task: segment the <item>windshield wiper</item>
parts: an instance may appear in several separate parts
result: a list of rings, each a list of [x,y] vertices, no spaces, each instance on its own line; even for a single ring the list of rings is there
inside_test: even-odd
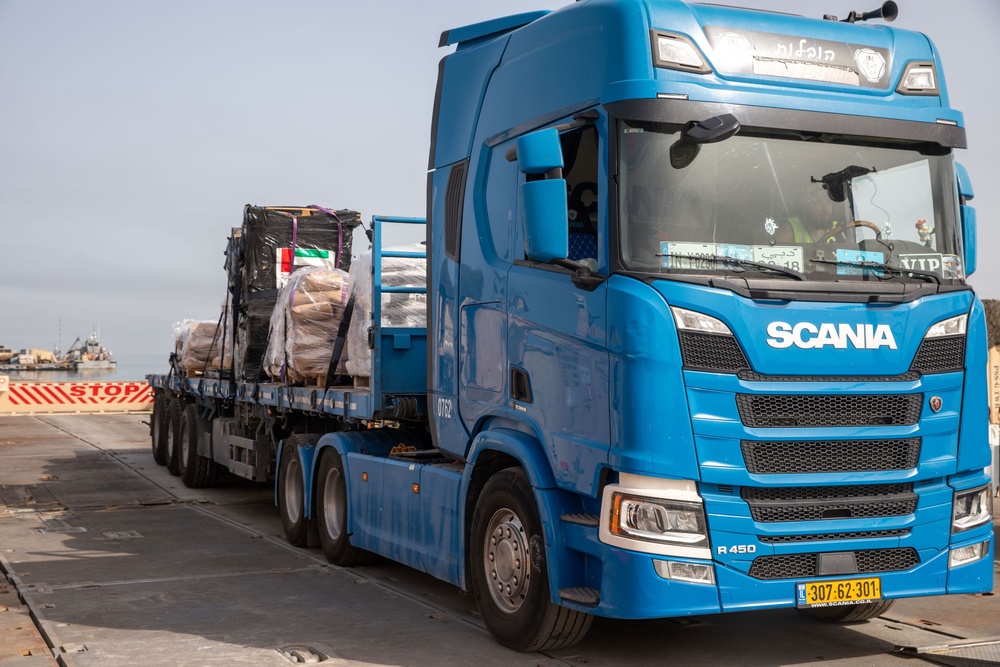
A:
[[[813,258],[808,260],[810,262],[824,264],[830,264],[839,266],[856,267],[863,269],[879,270],[884,271],[891,277],[900,277],[906,275],[911,275],[920,278],[924,278],[929,282],[933,281],[939,285],[943,284],[941,278],[938,274],[928,271],[916,269],[909,269],[891,266],[885,263],[869,261],[855,262],[840,260],[819,259]]]
[[[798,280],[806,280],[805,275],[793,269],[776,265],[750,260],[742,259],[719,255],[689,255],[665,253],[655,255],[658,257],[666,257],[683,258],[691,260],[701,260],[719,262],[739,266],[744,272],[756,269],[771,271],[783,274],[794,278]]]

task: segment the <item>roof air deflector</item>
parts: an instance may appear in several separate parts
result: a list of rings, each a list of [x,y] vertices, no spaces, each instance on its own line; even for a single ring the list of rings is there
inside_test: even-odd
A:
[[[551,10],[540,10],[503,17],[445,31],[440,38],[439,47],[448,46],[514,30],[530,23],[548,14]]]

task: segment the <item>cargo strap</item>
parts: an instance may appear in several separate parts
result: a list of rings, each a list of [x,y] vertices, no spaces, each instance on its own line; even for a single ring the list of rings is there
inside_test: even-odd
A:
[[[341,264],[341,257],[343,250],[343,226],[339,217],[335,212],[318,205],[310,205],[309,208],[310,208],[322,211],[333,217],[337,221],[338,231],[338,249],[335,261],[335,268],[340,268]]]
[[[348,299],[338,329],[328,369],[325,389],[340,382],[340,374],[335,373],[343,353],[347,337],[350,323],[353,313],[355,300],[353,293]]]

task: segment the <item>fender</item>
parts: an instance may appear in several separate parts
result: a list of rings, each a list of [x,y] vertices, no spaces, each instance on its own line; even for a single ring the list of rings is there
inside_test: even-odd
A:
[[[507,454],[521,462],[534,488],[555,488],[555,480],[541,444],[536,438],[525,433],[505,428],[495,428],[482,431],[474,438],[469,451],[468,462],[471,466],[467,471],[466,478],[468,478],[479,456],[486,450],[499,451]],[[467,489],[463,484],[463,493]]]
[[[408,440],[403,433],[382,431],[352,431],[350,432],[334,432],[323,435],[308,456],[301,459],[304,477],[304,497],[307,517],[312,518],[313,499],[316,477],[316,467],[323,451],[328,448],[334,449],[341,457],[345,470],[345,484],[350,498],[350,482],[348,454],[362,452],[378,456],[387,456],[392,447]],[[347,530],[353,530],[353,520],[349,513]],[[303,449],[313,448],[300,448],[300,454]]]
[[[310,500],[312,495],[312,476],[311,472],[316,458],[315,453],[316,446],[310,445],[301,445],[297,448],[300,465],[300,472],[302,477],[305,506],[304,511],[306,518],[312,518],[311,504]],[[279,478],[276,474],[274,489],[274,500],[275,506],[279,506]],[[276,462],[280,462],[287,437],[279,442],[276,454]]]
[[[573,511],[565,500],[568,493],[557,488],[553,474],[544,453],[544,449],[539,441],[526,433],[503,428],[485,430],[478,434],[471,444],[467,466],[463,479],[461,493],[463,499],[468,497],[468,492],[477,459],[485,450],[499,451],[509,455],[521,463],[529,479],[544,532],[546,558],[551,602],[560,603],[558,592],[563,587],[562,580],[566,575],[563,566],[568,560],[567,550],[561,537],[560,523],[562,514]],[[461,502],[459,506],[463,515],[460,519],[460,544],[467,544],[465,508],[467,503]],[[462,580],[460,584],[463,590],[467,590],[466,574],[467,570],[465,560],[469,549],[462,549],[461,554],[462,562],[459,568]]]

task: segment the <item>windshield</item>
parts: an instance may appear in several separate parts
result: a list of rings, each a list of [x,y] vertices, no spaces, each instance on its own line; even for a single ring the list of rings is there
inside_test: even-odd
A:
[[[742,128],[737,135],[718,142],[695,145],[681,139],[682,127],[646,121],[619,121],[620,256],[625,269],[648,273],[683,274],[715,274],[750,273],[799,280],[855,280],[964,281],[955,174],[951,154],[937,146],[895,143],[865,143],[837,136],[764,133]]]

